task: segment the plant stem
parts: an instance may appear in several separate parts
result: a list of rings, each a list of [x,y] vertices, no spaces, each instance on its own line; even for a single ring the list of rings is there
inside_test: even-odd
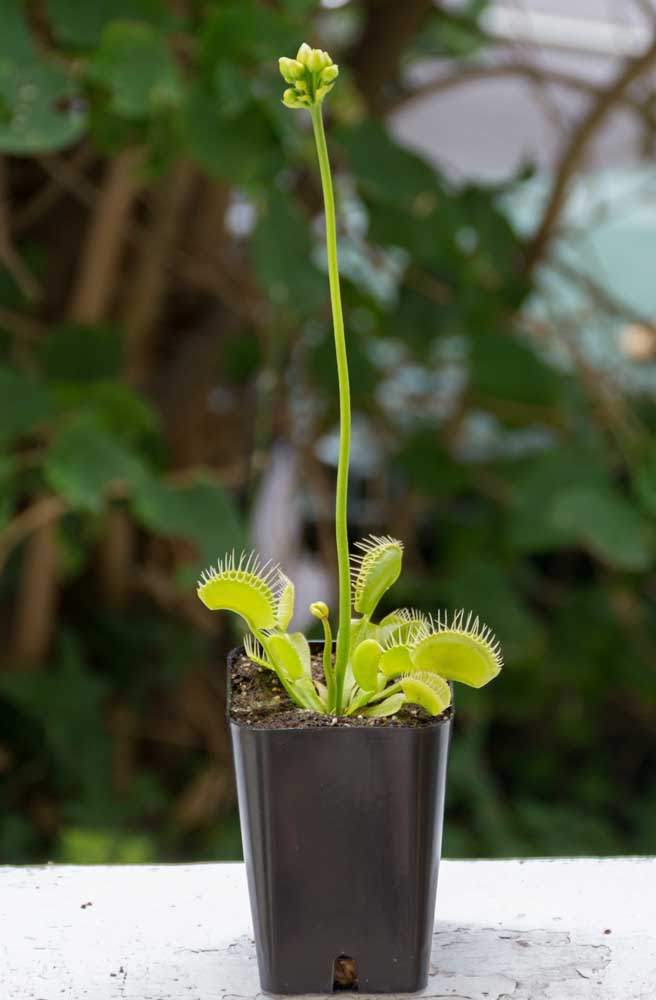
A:
[[[369,698],[368,704],[374,704],[383,700],[403,689],[401,681],[396,683],[386,688]]]
[[[350,643],[351,597],[349,550],[347,516],[348,475],[350,452],[351,420],[349,376],[339,278],[334,194],[322,115],[321,105],[314,105],[310,109],[319,163],[325,210],[326,245],[339,391],[340,426],[335,511],[335,527],[338,570],[339,599],[338,604],[338,626],[335,662],[335,712],[338,716],[342,712],[343,690]]]
[[[324,675],[326,683],[328,695],[328,712],[335,712],[335,679],[332,661],[332,646],[333,644],[331,626],[328,618],[323,618],[322,622],[324,634],[323,665]]]

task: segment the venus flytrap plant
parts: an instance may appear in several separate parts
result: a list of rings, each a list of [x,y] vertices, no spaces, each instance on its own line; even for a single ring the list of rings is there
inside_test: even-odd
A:
[[[280,58],[280,72],[288,85],[282,101],[289,108],[310,111],[324,201],[327,262],[339,391],[340,433],[335,505],[336,544],[338,571],[338,621],[334,660],[330,612],[324,601],[311,604],[310,612],[321,621],[324,633],[323,682],[313,675],[310,647],[304,634],[286,632],[294,612],[294,586],[277,565],[263,564],[255,553],[236,559],[233,553],[202,574],[197,595],[210,610],[229,610],[241,616],[250,631],[243,642],[247,657],[261,669],[273,669],[292,702],[302,709],[334,715],[384,717],[396,714],[405,704],[419,705],[434,717],[448,709],[451,699],[450,680],[481,688],[498,674],[503,664],[498,643],[489,628],[461,610],[449,620],[440,614],[436,620],[414,609],[399,609],[376,623],[372,620],[381,599],[397,580],[402,568],[403,544],[390,536],[372,536],[356,543],[354,556],[349,554],[347,504],[351,425],[349,375],[338,266],[335,202],[321,106],[340,73],[328,53],[302,44],[295,59]]]

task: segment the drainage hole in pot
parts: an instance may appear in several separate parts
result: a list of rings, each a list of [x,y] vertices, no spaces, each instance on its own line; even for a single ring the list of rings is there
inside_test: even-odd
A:
[[[334,966],[334,975],[333,992],[344,991],[358,991],[358,979],[356,962],[351,956],[341,955],[335,959]]]

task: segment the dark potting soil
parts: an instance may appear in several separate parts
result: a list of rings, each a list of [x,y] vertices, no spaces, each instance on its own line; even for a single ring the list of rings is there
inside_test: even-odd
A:
[[[404,706],[396,715],[384,718],[370,718],[362,716],[337,717],[299,708],[293,704],[272,670],[261,667],[248,659],[244,654],[233,661],[231,682],[230,719],[236,723],[259,728],[278,729],[327,728],[422,727],[438,721],[418,706]],[[312,671],[316,679],[323,681],[322,654],[315,654],[312,659]],[[438,719],[442,720],[449,717],[453,711],[450,706]]]

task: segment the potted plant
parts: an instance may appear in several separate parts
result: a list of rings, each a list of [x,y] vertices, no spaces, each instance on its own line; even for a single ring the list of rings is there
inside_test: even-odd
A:
[[[286,106],[310,111],[324,196],[328,270],[339,386],[340,436],[335,512],[339,599],[336,639],[333,643],[329,608],[321,601],[310,607],[323,626],[324,643],[309,643],[302,633],[287,631],[294,609],[294,585],[277,566],[263,565],[256,555],[228,555],[202,575],[197,594],[210,610],[230,610],[243,618],[249,631],[242,647],[229,654],[228,709],[234,753],[241,824],[262,989],[275,993],[326,993],[340,987],[372,992],[412,992],[426,986],[441,843],[446,768],[453,713],[452,681],[480,687],[496,676],[502,665],[498,644],[489,629],[461,610],[450,619],[401,608],[375,623],[376,605],[401,574],[403,543],[389,536],[373,536],[356,544],[356,555],[350,555],[347,522],[347,496],[351,422],[348,368],[339,279],[334,196],[321,105],[339,73],[329,54],[302,44],[295,59],[280,59],[281,74],[289,86],[282,99]]]

